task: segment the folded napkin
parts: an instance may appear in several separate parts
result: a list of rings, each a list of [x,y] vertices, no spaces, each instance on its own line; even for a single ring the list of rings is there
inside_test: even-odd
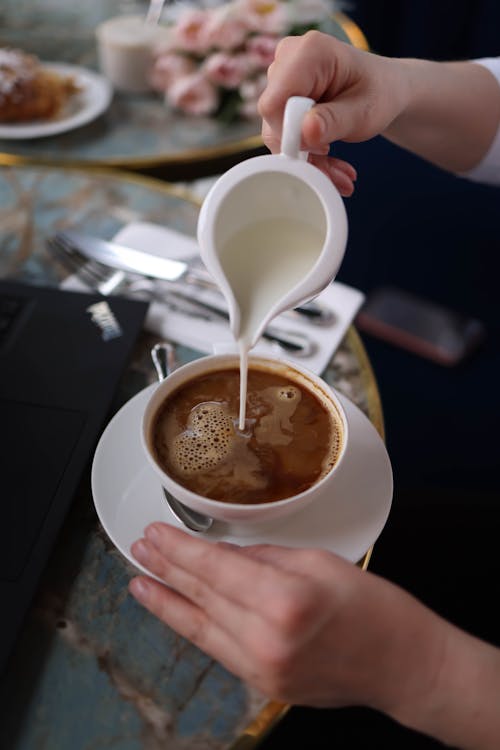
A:
[[[253,351],[264,354],[283,357],[301,364],[318,374],[323,372],[364,300],[362,292],[339,282],[333,282],[315,299],[335,312],[332,325],[321,327],[310,323],[304,316],[281,314],[272,321],[272,326],[290,332],[300,333],[310,338],[315,345],[312,353],[306,357],[283,352],[275,343],[261,338]],[[213,353],[214,347],[226,350],[235,344],[229,326],[229,321],[219,318],[208,320],[188,314],[180,308],[175,309],[154,300],[150,305],[145,324],[147,329],[162,338],[175,342],[204,353]],[[182,260],[200,256],[195,238],[166,227],[146,222],[133,222],[121,229],[113,238],[115,242],[159,256]],[[195,289],[193,299],[221,305],[221,297],[216,291]],[[85,289],[85,285],[74,275],[64,280],[62,285],[69,289]]]

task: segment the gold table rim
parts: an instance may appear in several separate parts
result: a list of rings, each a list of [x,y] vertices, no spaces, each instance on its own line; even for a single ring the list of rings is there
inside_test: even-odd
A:
[[[121,169],[137,170],[192,165],[196,163],[208,163],[225,157],[229,157],[259,149],[264,146],[262,138],[260,134],[220,145],[204,148],[187,149],[178,153],[135,158],[131,157],[118,156],[105,159],[94,159],[72,158],[68,159],[44,156],[26,156],[4,152],[0,152],[0,166],[54,166],[95,169],[101,167],[113,167]],[[343,12],[336,12],[334,18],[353,45],[365,50],[369,48],[366,38],[358,25]]]
[[[25,168],[33,167],[44,168],[56,171],[76,171],[88,176],[92,174],[108,177],[135,184],[185,200],[197,206],[201,206],[201,200],[190,190],[156,178],[126,172],[121,170],[103,166],[90,171],[68,165],[45,165],[23,164]],[[385,439],[385,431],[381,399],[376,379],[364,345],[356,329],[351,325],[348,330],[346,336],[349,346],[354,352],[360,364],[360,371],[367,398],[369,418],[383,439]],[[263,738],[279,721],[290,710],[291,706],[275,701],[269,701],[235,741],[231,745],[227,750],[253,750]],[[365,554],[358,564],[364,571],[368,568],[373,546]]]

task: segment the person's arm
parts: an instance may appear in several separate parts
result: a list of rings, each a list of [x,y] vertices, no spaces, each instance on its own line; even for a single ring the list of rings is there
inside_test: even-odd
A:
[[[429,702],[417,710],[406,704],[392,713],[393,718],[408,726],[438,739],[445,743],[464,750],[493,750],[500,747],[500,650],[464,632],[448,623],[441,621],[445,632],[444,646],[440,667],[435,676],[435,682],[429,696]]]
[[[445,169],[455,172],[465,172],[475,167],[489,150],[500,124],[500,87],[497,80],[487,68],[473,62],[460,62],[440,63],[417,60],[400,60],[398,64],[403,65],[408,89],[407,103],[403,110],[388,127],[383,134],[396,143]]]
[[[291,95],[309,96],[319,103],[304,118],[302,133],[304,148],[312,152],[311,160],[328,174],[346,195],[353,177],[343,164],[336,164],[325,156],[330,143],[339,140],[353,142],[366,140],[381,133],[394,142],[445,169],[456,172],[464,172],[475,166],[489,149],[500,124],[500,87],[492,72],[475,62],[445,63],[406,59],[393,59],[360,50],[320,32],[310,32],[300,37],[287,37],[278,44],[275,60],[268,70],[268,83],[258,105],[263,119],[263,137],[272,152],[279,151],[284,105]]]
[[[329,706],[364,705],[384,712],[404,724],[464,750],[497,750],[500,745],[500,651],[455,628],[398,587],[326,551],[266,546],[240,548],[196,538],[166,524],[156,523],[146,529],[145,538],[131,546],[133,554],[140,563],[168,585],[143,576],[132,579],[129,591],[150,611],[245,681],[272,698],[287,703],[324,707]]]
[[[500,185],[500,127],[499,127],[489,148],[478,163],[468,170],[458,174],[471,180],[483,183],[496,185]],[[478,59],[473,62],[484,67],[490,72],[497,82],[500,90],[500,57]]]

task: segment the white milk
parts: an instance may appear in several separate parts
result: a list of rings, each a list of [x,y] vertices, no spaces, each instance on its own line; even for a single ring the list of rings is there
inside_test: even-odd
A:
[[[302,280],[309,273],[322,252],[324,241],[324,233],[298,219],[270,218],[254,222],[235,233],[220,250],[219,257],[222,268],[239,306],[241,316],[240,331],[238,342],[240,354],[240,402],[239,429],[243,430],[245,425],[248,354],[255,333],[271,308]]]

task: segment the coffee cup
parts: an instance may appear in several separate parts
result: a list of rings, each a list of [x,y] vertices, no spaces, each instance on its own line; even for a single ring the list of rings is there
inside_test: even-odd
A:
[[[243,340],[249,350],[254,346],[267,324],[281,312],[313,298],[333,280],[344,256],[347,239],[347,218],[343,201],[337,189],[324,173],[306,160],[307,156],[300,148],[302,120],[315,101],[305,97],[291,97],[286,104],[280,154],[258,156],[241,162],[224,173],[215,183],[204,199],[199,216],[197,234],[202,260],[225,296],[229,312],[231,330],[235,340]]]
[[[148,461],[162,486],[179,501],[193,510],[208,515],[217,520],[246,529],[284,517],[303,509],[326,491],[334,491],[336,477],[348,444],[348,424],[343,408],[336,394],[320,377],[295,363],[254,355],[249,358],[247,422],[243,432],[238,431],[239,359],[234,353],[205,356],[179,367],[158,384],[147,404],[142,418],[141,441]]]
[[[132,93],[144,93],[152,90],[149,78],[153,66],[154,48],[165,36],[165,30],[154,23],[147,23],[142,16],[134,15],[124,15],[111,18],[98,25],[95,31],[99,69],[118,91]]]

